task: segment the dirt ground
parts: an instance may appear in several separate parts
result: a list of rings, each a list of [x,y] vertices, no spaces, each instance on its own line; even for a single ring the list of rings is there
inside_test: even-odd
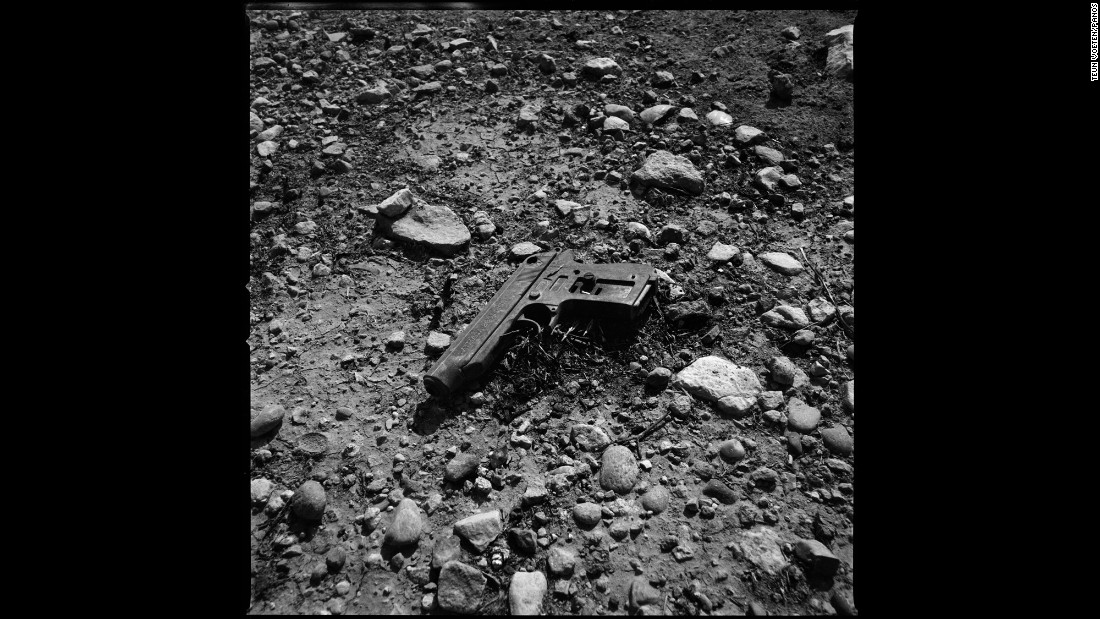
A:
[[[503,530],[483,552],[464,543],[454,558],[484,574],[475,602],[479,613],[510,614],[508,589],[517,570],[547,573],[542,612],[549,614],[848,614],[854,613],[854,454],[822,438],[822,430],[839,427],[854,438],[854,204],[854,191],[853,82],[827,73],[825,33],[855,22],[855,11],[250,11],[250,107],[260,122],[250,129],[251,417],[281,405],[282,423],[252,441],[252,613],[439,614],[440,569],[431,563],[459,519],[499,508]],[[572,250],[580,261],[647,263],[662,271],[657,297],[636,328],[623,330],[585,320],[560,324],[545,340],[522,340],[482,379],[446,400],[428,396],[422,380],[436,358],[425,347],[430,331],[458,336],[517,267],[510,250],[521,242]],[[451,256],[385,238],[360,208],[381,202],[405,186],[426,203],[449,207],[472,232],[478,210],[488,215],[496,230]],[[670,405],[682,391],[647,384],[646,374],[661,366],[675,373],[712,354],[751,370],[780,401],[734,417],[696,397],[687,412]],[[632,451],[641,465],[633,491],[622,495],[600,488],[601,450],[585,450],[572,434],[574,424],[590,424]],[[654,149],[687,156],[707,181],[700,196],[631,186],[630,178]],[[600,114],[609,103],[640,111],[663,102],[698,115],[647,127],[638,119],[622,137],[567,121],[581,104]],[[415,502],[426,522],[418,544],[398,554],[382,542],[402,498]],[[809,326],[812,342],[761,317],[777,306],[836,310]],[[753,181],[766,163],[756,145],[778,150],[800,186],[768,192]],[[325,506],[320,520],[299,517],[291,495],[311,479],[323,485]],[[613,58],[623,70],[614,82],[585,80],[580,67],[599,56]],[[788,426],[792,398],[818,409],[822,418],[813,431],[797,432]],[[469,453],[481,459],[476,471],[456,484],[443,479],[448,463]],[[799,555],[800,540],[818,540],[838,562],[834,571]],[[759,259],[768,252],[785,252],[805,267],[793,276],[776,271]],[[647,514],[640,497],[658,485],[671,491],[667,510]],[[556,547],[577,555],[572,576],[552,575],[549,560]],[[601,503],[601,522],[586,530],[574,518],[575,504]],[[555,210],[555,199],[591,206],[591,216],[581,224]],[[793,386],[776,380],[777,357],[785,357],[806,375]],[[716,242],[734,245],[742,258],[715,266],[706,256]],[[763,130],[767,138],[752,146],[737,144],[733,131],[742,124]],[[772,75],[787,74],[795,87],[790,101],[773,95]],[[713,127],[706,119],[713,103],[724,106],[733,124]],[[372,105],[358,96],[385,81],[391,97]],[[711,500],[713,479],[734,490],[736,500]],[[718,448],[734,438],[745,454],[732,462]],[[522,108],[537,109],[537,122],[522,130],[516,121]],[[543,501],[528,505],[524,493],[542,484],[550,491]],[[681,244],[659,233],[670,224],[688,231]],[[774,532],[776,553],[747,549]],[[629,239],[628,222],[648,227],[650,239]],[[656,71],[670,71],[676,83],[660,88],[652,82]],[[539,70],[540,53],[556,59],[552,74]],[[442,85],[434,94],[409,92],[432,80]],[[437,65],[426,79],[411,77],[422,65]],[[643,600],[641,580],[655,589],[654,600]],[[532,551],[519,539],[527,530],[537,540]],[[801,31],[794,41],[782,32],[791,25]],[[272,482],[256,497],[257,479]],[[276,150],[260,155],[267,137]],[[403,331],[403,344],[386,342]]]

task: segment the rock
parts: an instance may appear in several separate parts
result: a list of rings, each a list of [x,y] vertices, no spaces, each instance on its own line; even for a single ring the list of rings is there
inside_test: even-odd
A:
[[[500,90],[499,84],[495,80],[487,79],[484,85],[485,92],[491,94],[499,92]]]
[[[598,453],[603,451],[607,446],[611,444],[611,440],[603,430],[595,426],[584,424],[574,424],[570,430],[570,438],[582,451]]]
[[[825,299],[819,297],[809,302],[806,307],[810,320],[816,323],[823,324],[835,317],[837,309]]]
[[[743,396],[729,395],[721,398],[715,403],[716,407],[722,414],[738,418],[746,416],[756,404],[756,397],[748,396]]]
[[[413,207],[401,218],[389,225],[389,232],[391,236],[404,241],[424,245],[446,256],[453,256],[471,240],[471,234],[462,221],[452,210],[445,206],[432,205],[415,198]]]
[[[788,403],[788,410],[787,414],[788,422],[788,427],[803,434],[808,434],[814,430],[820,422],[821,418],[821,412],[816,408],[810,406],[798,398],[791,398]]]
[[[734,544],[744,558],[764,571],[772,575],[777,575],[789,564],[780,547],[780,539],[777,533],[769,527],[759,525],[748,531],[740,533]]]
[[[619,118],[629,123],[633,123],[635,116],[635,112],[628,107],[622,105],[612,104],[607,104],[604,109],[605,116]]]
[[[515,260],[521,260],[526,258],[531,255],[541,252],[542,250],[539,246],[529,242],[522,242],[513,246],[510,250],[511,257]]]
[[[594,503],[586,502],[575,505],[573,509],[573,518],[577,525],[584,529],[589,529],[597,525],[600,521],[602,517],[602,511],[600,506]]]
[[[547,563],[551,576],[558,578],[569,578],[574,572],[577,561],[576,553],[571,549],[555,545],[550,548],[548,555]]]
[[[281,426],[285,413],[285,409],[280,405],[270,405],[264,409],[251,420],[250,425],[250,437],[255,438],[277,431]]]
[[[482,595],[487,579],[478,569],[453,559],[442,567],[438,582],[437,601],[440,608],[447,612],[465,614],[474,614],[480,605]]]
[[[728,126],[732,124],[733,118],[727,113],[720,110],[713,110],[705,116],[708,123],[714,126]]]
[[[415,502],[407,498],[402,498],[393,512],[393,519],[386,531],[383,543],[390,546],[405,546],[417,543],[425,525],[426,520]]]
[[[669,116],[679,108],[673,106],[664,104],[652,106],[640,112],[640,117],[642,121],[648,124],[656,124]]]
[[[336,409],[335,415],[337,419],[341,421],[349,419],[354,416],[354,410],[348,407],[341,407]]]
[[[771,93],[774,98],[784,101],[790,101],[792,97],[794,86],[791,76],[787,74],[775,74],[771,80]]]
[[[763,263],[770,268],[785,275],[792,276],[802,272],[804,268],[803,265],[788,254],[780,252],[767,252],[757,255],[757,260]]]
[[[438,81],[433,81],[424,84],[412,89],[413,93],[418,96],[425,95],[431,95],[443,89],[442,84]]]
[[[675,389],[682,388],[694,396],[710,402],[717,402],[728,396],[754,399],[762,390],[759,380],[751,369],[739,366],[723,358],[715,356],[707,356],[696,360],[677,374],[670,385]]]
[[[839,559],[822,543],[815,539],[800,539],[794,548],[796,556],[809,565],[811,573],[827,578],[834,577],[840,565]]]
[[[841,400],[844,407],[847,410],[854,413],[854,379],[844,383],[841,388]],[[849,357],[854,357],[854,353],[850,346]]]
[[[854,72],[854,25],[847,25],[826,33],[825,40],[828,50],[825,68],[826,73],[843,78],[849,77]]]
[[[659,367],[651,371],[646,378],[646,383],[648,386],[663,390],[667,386],[673,372],[667,368]]]
[[[785,306],[779,306],[763,314],[761,317],[762,322],[768,326],[789,330],[801,329],[807,327],[811,324],[803,309],[784,305]]]
[[[779,167],[767,167],[758,171],[755,176],[755,182],[757,186],[769,192],[774,192],[783,177],[783,170]]]
[[[509,529],[509,540],[511,544],[518,551],[529,556],[534,554],[537,549],[536,536],[535,532],[529,529],[515,528]]]
[[[520,109],[517,121],[517,128],[524,129],[530,126],[532,127],[536,125],[538,121],[539,108],[533,105],[527,105]]]
[[[581,72],[583,76],[589,79],[597,80],[606,75],[614,75],[619,76],[623,73],[621,67],[611,58],[601,57],[603,58],[594,58],[587,61],[583,66]]]
[[[625,131],[630,129],[629,123],[621,118],[613,116],[605,117],[602,127],[604,131]]]
[[[734,132],[734,142],[742,147],[762,141],[766,138],[766,133],[754,127],[743,125],[736,128]]]
[[[670,243],[676,243],[681,245],[685,244],[690,233],[687,229],[682,226],[675,224],[670,224],[662,227],[657,238],[657,242],[662,245]]]
[[[345,549],[341,546],[338,545],[331,548],[325,557],[326,566],[329,573],[337,573],[342,569],[345,564],[347,556]]]
[[[275,487],[273,482],[265,478],[261,478],[250,481],[250,494],[252,503],[256,504],[261,503],[266,503]]]
[[[672,73],[665,71],[659,71],[655,73],[652,83],[655,87],[662,88],[671,87],[675,82],[675,78]]]
[[[397,218],[404,214],[409,208],[413,206],[415,199],[410,189],[406,187],[396,192],[377,206],[378,212],[391,218]]]
[[[431,565],[432,569],[441,569],[447,562],[457,559],[461,556],[461,542],[459,538],[454,536],[448,536],[445,538],[436,542],[433,549],[433,553]]]
[[[784,160],[784,156],[780,151],[767,147],[758,145],[754,147],[754,153],[768,164],[772,166],[778,166]]]
[[[458,483],[473,476],[480,462],[480,458],[476,455],[472,453],[466,452],[455,456],[445,467],[444,481],[452,483]]]
[[[656,187],[668,189],[678,189],[697,196],[703,192],[705,185],[702,175],[687,158],[679,156],[663,150],[659,150],[648,157],[643,167],[633,173],[630,181],[646,187]]]
[[[670,499],[670,494],[667,488],[662,485],[653,485],[641,498],[641,503],[643,508],[656,514],[660,514],[668,508]]]
[[[428,78],[435,73],[435,67],[432,65],[420,65],[409,68],[409,73],[419,79],[424,80]]]
[[[771,375],[771,380],[778,384],[786,386],[800,387],[809,384],[809,377],[788,358],[784,356],[782,357],[775,357],[768,361],[768,365]]]
[[[832,605],[839,615],[844,616],[854,616],[856,612],[850,596],[841,591],[841,589],[837,588],[832,590],[830,601]]]
[[[279,137],[283,131],[283,127],[280,125],[275,125],[261,132],[257,137],[257,141],[272,141]]]
[[[426,342],[425,351],[429,356],[438,356],[451,344],[451,337],[443,333],[433,331],[430,332]]]
[[[396,331],[387,336],[384,342],[384,345],[387,350],[396,351],[403,349],[406,339],[406,335],[404,331]]]
[[[717,479],[712,479],[707,482],[702,494],[715,498],[720,502],[727,505],[735,503],[739,498],[738,492]]]
[[[291,509],[295,515],[304,520],[321,520],[327,503],[325,491],[322,485],[316,481],[310,480],[303,483],[295,492],[290,502]]]
[[[528,480],[527,486],[522,497],[522,503],[524,507],[541,504],[548,499],[548,494],[544,481],[540,478],[533,478]]]
[[[707,259],[715,263],[722,264],[732,261],[736,264],[740,262],[740,250],[734,246],[716,242],[706,256]]]
[[[767,467],[759,467],[750,474],[750,480],[758,487],[765,489],[769,489],[774,488],[778,480],[778,474],[774,470]]]
[[[543,607],[543,599],[547,591],[547,581],[543,572],[535,571],[533,572],[515,572],[510,583],[508,595],[510,607],[512,615],[540,615]]]
[[[758,401],[762,409],[766,411],[777,409],[783,404],[783,393],[780,391],[765,391],[759,396]],[[805,380],[808,384],[808,375]]]
[[[756,601],[752,601],[749,606],[749,616],[766,616],[769,614],[765,607]]]
[[[656,604],[662,601],[662,596],[660,592],[650,584],[646,578],[641,576],[635,576],[630,585],[628,600],[628,605],[630,609],[635,611],[640,608],[652,604]]]
[[[390,98],[391,94],[385,86],[379,85],[374,88],[363,91],[358,94],[355,100],[360,103],[373,104],[377,104]]]
[[[814,333],[809,330],[801,330],[796,332],[792,340],[796,345],[803,346],[809,346],[813,341],[815,337]]]
[[[637,238],[648,240],[651,238],[651,232],[645,225],[638,222],[629,222],[625,225],[624,234],[624,239],[628,241]]]
[[[601,459],[600,476],[599,480],[602,488],[606,490],[612,490],[620,494],[626,494],[632,490],[639,471],[637,462],[634,455],[626,446],[616,445],[608,448],[604,453]]]
[[[272,141],[263,141],[258,144],[256,148],[259,156],[263,157],[267,157],[274,153],[278,149],[278,144]]]
[[[854,448],[853,440],[847,431],[843,426],[836,426],[819,431],[822,442],[828,450],[835,454],[845,456],[851,454]]]
[[[468,517],[459,521],[454,524],[454,531],[478,550],[478,552],[483,552],[502,532],[501,514],[500,510],[493,510]]]
[[[735,439],[730,439],[722,442],[717,448],[721,457],[729,461],[734,462],[738,461],[744,458],[746,454],[745,449],[741,442]]]
[[[698,122],[699,119],[695,112],[690,108],[682,108],[679,112],[677,116],[677,121],[688,122]]]
[[[783,30],[781,34],[786,38],[792,40],[797,40],[800,36],[800,31],[798,27],[794,26],[789,26]]]

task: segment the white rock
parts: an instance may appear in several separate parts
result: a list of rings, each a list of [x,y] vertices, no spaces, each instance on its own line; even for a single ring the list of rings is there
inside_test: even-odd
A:
[[[716,403],[729,395],[753,400],[763,389],[756,374],[749,368],[739,366],[732,362],[717,356],[708,356],[698,359],[675,375],[670,385],[672,389],[682,388],[696,397]]]
[[[539,615],[542,610],[544,597],[547,590],[547,581],[545,576],[542,572],[537,571],[533,572],[515,572],[512,577],[508,595],[512,615]]]

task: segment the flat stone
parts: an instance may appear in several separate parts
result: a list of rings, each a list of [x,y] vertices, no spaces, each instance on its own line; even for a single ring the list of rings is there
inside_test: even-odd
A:
[[[256,148],[259,156],[266,157],[274,153],[278,148],[278,144],[272,141],[263,141],[258,144]]]
[[[510,607],[512,615],[540,615],[543,607],[543,599],[547,591],[547,581],[545,575],[539,571],[532,572],[515,572],[510,583],[508,595]]]
[[[780,385],[788,386],[797,388],[810,384],[809,376],[788,358],[784,356],[779,357],[775,357],[769,360],[768,366],[771,373],[771,380]],[[772,409],[778,407],[777,403]],[[780,392],[780,399],[782,395]]]
[[[761,262],[770,268],[785,275],[792,276],[801,273],[804,269],[802,264],[788,254],[780,252],[766,252],[756,256],[757,260]]]
[[[756,396],[746,396],[728,395],[719,399],[715,404],[717,409],[724,415],[731,416],[735,418],[741,418],[749,414],[757,402]]]
[[[383,544],[391,546],[405,546],[417,543],[425,525],[425,520],[421,511],[413,500],[406,498],[400,500],[393,512],[393,519],[386,531]]]
[[[642,168],[635,171],[631,177],[631,182],[640,184],[647,187],[655,187],[669,189],[678,189],[697,196],[703,192],[705,185],[702,175],[687,158],[673,154],[667,151],[661,150],[649,156]]]
[[[699,119],[696,113],[690,108],[683,108],[678,112],[677,119],[678,121],[687,122],[689,121],[698,123]]]
[[[720,110],[712,110],[705,117],[708,123],[714,126],[728,126],[732,124],[733,118],[727,113]]]
[[[327,502],[325,491],[322,485],[316,481],[310,480],[301,484],[291,499],[290,506],[294,514],[304,520],[316,521],[322,519]]]
[[[844,407],[847,410],[854,413],[854,379],[843,384],[841,388],[841,400]],[[848,356],[854,357],[854,352]]]
[[[790,330],[801,329],[807,327],[811,324],[809,319],[801,308],[783,305],[775,308],[763,314],[760,318],[764,324],[772,327]]]
[[[815,323],[823,324],[834,318],[837,312],[836,307],[824,298],[819,297],[809,302],[806,307],[807,313],[811,321]]]
[[[743,125],[735,129],[733,138],[735,143],[743,147],[751,144],[760,142],[766,138],[765,132],[754,127]]]
[[[453,524],[455,533],[467,541],[481,553],[502,533],[501,510],[492,510],[468,517]]]
[[[438,205],[431,205],[416,198],[415,205],[401,218],[391,224],[389,231],[391,236],[404,241],[424,245],[446,256],[453,256],[469,243],[471,234],[462,221],[449,207]]]
[[[825,39],[828,50],[825,68],[826,73],[843,78],[849,77],[854,72],[854,25],[847,25],[826,33]]]
[[[510,254],[514,260],[522,260],[534,254],[542,252],[542,249],[537,245],[530,242],[522,242],[513,246],[510,250]]]
[[[788,410],[787,415],[789,428],[803,434],[808,434],[818,427],[821,419],[821,412],[816,408],[810,406],[798,398],[791,398],[788,403]]]
[[[612,490],[620,494],[626,494],[632,490],[638,475],[638,465],[634,455],[626,446],[616,445],[606,449],[601,459],[600,476],[600,486],[606,490]]]
[[[782,406],[784,400],[782,391],[765,391],[758,397],[758,402],[763,410],[767,411],[776,409]]]
[[[604,109],[604,114],[609,117],[617,117],[629,123],[633,123],[635,117],[635,113],[633,110],[626,106],[614,104],[607,104]]]
[[[754,372],[749,368],[739,366],[725,359],[715,356],[707,356],[696,360],[677,374],[671,384],[673,389],[684,389],[693,396],[707,401],[716,403],[723,398],[729,396],[748,398],[755,398],[762,390],[759,380]]]
[[[668,489],[662,485],[653,485],[641,498],[641,503],[643,508],[656,514],[660,514],[668,508],[670,499],[670,494]]]
[[[589,529],[597,525],[600,521],[602,517],[602,511],[600,505],[590,502],[576,504],[573,509],[573,518],[577,525],[584,529]]]
[[[251,420],[250,425],[250,437],[254,438],[266,435],[280,428],[285,414],[285,409],[280,405],[270,405],[264,409]]]
[[[784,160],[784,156],[780,151],[761,145],[754,146],[754,153],[768,164],[772,166],[777,166]]]
[[[772,528],[760,525],[748,531],[741,532],[734,543],[742,556],[750,562],[771,575],[777,575],[789,564],[780,547],[781,541],[778,535]]]
[[[421,85],[412,89],[412,92],[418,95],[426,95],[433,94],[443,89],[441,82],[437,81],[433,81]]]
[[[736,247],[732,245],[728,245],[718,242],[716,242],[706,256],[708,260],[717,263],[726,263],[740,257],[740,250]]]
[[[449,347],[451,340],[451,335],[433,331],[430,332],[426,342],[425,350],[428,355],[435,356],[440,354]]]
[[[543,479],[538,477],[533,477],[528,480],[522,499],[522,504],[526,507],[543,503],[548,499],[548,492]]]
[[[646,124],[655,124],[666,118],[678,109],[675,106],[662,104],[653,106],[644,110],[640,113],[640,117]]]
[[[574,572],[577,561],[576,553],[571,548],[567,548],[559,545],[554,545],[549,550],[547,559],[547,563],[551,576],[558,578],[569,578]]]
[[[584,451],[598,453],[602,451],[611,444],[611,440],[603,430],[595,426],[584,424],[574,424],[570,430],[570,437],[574,444]]]
[[[464,614],[474,614],[478,609],[487,579],[480,570],[456,560],[452,560],[443,566],[438,580],[437,601],[440,608],[448,612]]]
[[[845,456],[851,454],[854,448],[854,443],[851,436],[843,426],[836,426],[819,431],[822,442],[829,451],[837,455]]]
[[[369,104],[379,104],[392,96],[388,89],[384,86],[379,85],[377,87],[360,92],[356,98],[357,102]]]
[[[408,70],[411,74],[419,79],[426,79],[435,73],[435,67],[429,64],[427,65],[421,65],[412,67]]]
[[[610,116],[605,118],[602,128],[606,131],[624,131],[630,129],[630,124],[621,118],[613,116]]]
[[[620,76],[622,73],[622,69],[613,59],[605,57],[589,59],[583,66],[581,72],[584,77],[591,79],[599,79],[606,75],[613,75]]]
[[[444,480],[451,483],[458,483],[473,476],[480,462],[480,458],[475,454],[469,452],[465,452],[457,455],[445,465]]]
[[[416,199],[408,187],[401,189],[393,194],[381,203],[376,206],[378,212],[391,218],[397,218],[404,214],[407,210],[413,206]]]

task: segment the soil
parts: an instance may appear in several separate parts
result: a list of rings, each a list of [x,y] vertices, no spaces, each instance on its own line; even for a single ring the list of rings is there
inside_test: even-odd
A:
[[[249,11],[250,61],[274,57],[275,65],[250,72],[250,104],[265,126],[284,128],[270,157],[257,154],[257,130],[249,134],[251,202],[273,205],[251,213],[250,360],[253,416],[274,404],[287,411],[277,431],[251,441],[250,478],[271,480],[275,496],[313,479],[324,485],[327,506],[320,521],[301,520],[289,510],[252,506],[252,613],[443,614],[437,602],[422,609],[424,595],[439,592],[432,551],[462,518],[496,508],[505,513],[504,532],[483,552],[464,546],[458,559],[487,575],[478,612],[509,615],[508,586],[516,570],[547,571],[546,614],[631,614],[629,589],[640,576],[661,594],[645,614],[835,614],[854,602],[852,456],[829,453],[818,430],[842,425],[854,437],[853,412],[840,403],[844,384],[854,379],[854,312],[811,326],[815,339],[806,347],[793,342],[794,331],[767,327],[759,316],[773,304],[802,307],[819,297],[854,309],[853,210],[841,202],[854,193],[853,83],[825,73],[825,33],[855,21],[855,11]],[[524,241],[572,250],[580,261],[649,263],[665,274],[651,309],[630,330],[584,320],[561,324],[544,339],[522,339],[483,379],[445,400],[429,396],[421,380],[435,360],[424,348],[431,330],[457,336],[517,267],[508,250]],[[685,415],[669,409],[679,391],[646,385],[646,372],[661,366],[676,372],[710,354],[754,370],[767,390],[784,391],[781,415],[795,396],[822,411],[822,423],[805,441],[756,407],[748,416],[732,419],[698,398]],[[487,212],[497,231],[450,258],[385,239],[357,208],[382,201],[405,186],[427,203],[448,206],[473,232],[475,211]],[[652,468],[641,470],[634,492],[621,496],[601,490],[596,466],[534,506],[523,505],[524,490],[560,466],[601,461],[570,442],[571,426],[595,424]],[[579,103],[601,113],[607,103],[640,111],[658,103],[693,108],[701,121],[645,127],[637,120],[621,140],[562,121]],[[699,196],[630,188],[629,177],[655,148],[690,157],[707,182]],[[802,186],[773,194],[753,187],[754,173],[770,165],[732,139],[741,124],[765,131],[764,145],[782,152]],[[401,497],[413,499],[426,515],[427,530],[399,567],[381,541]],[[787,566],[771,574],[738,549],[746,533],[762,526],[776,531]],[[444,469],[454,452],[479,456],[492,491],[444,481]],[[823,579],[792,550],[800,539],[819,539],[841,562],[834,576]],[[769,361],[782,355],[813,378],[795,389],[773,383]],[[584,80],[579,69],[592,57],[615,58],[623,74],[611,83]],[[575,550],[579,567],[570,579],[550,576],[546,559],[555,544]],[[738,501],[692,511],[712,477],[737,490]],[[572,507],[584,499],[604,504],[605,519],[589,532],[575,524]],[[782,275],[752,258],[766,252],[785,252],[807,267],[795,276]],[[644,488],[659,485],[672,491],[668,510],[649,516],[637,507]],[[749,259],[716,268],[705,257],[716,242],[735,245]],[[556,198],[593,206],[591,219],[580,226],[554,211]],[[535,554],[523,554],[507,533],[513,527],[540,532]],[[677,250],[657,241],[666,224],[682,225],[691,235]],[[337,546],[347,551],[344,565],[316,580],[310,575]],[[358,103],[357,94],[386,80],[393,96],[381,104]],[[717,445],[733,437],[747,446],[745,459],[728,464]],[[773,96],[770,77],[790,74],[795,90],[789,102]],[[715,128],[704,119],[714,101],[724,105],[734,124]],[[409,69],[446,60],[453,67],[416,83]],[[653,233],[652,241],[628,243],[625,223],[641,222]],[[541,110],[533,131],[516,127],[520,109],[531,104]],[[431,96],[413,96],[408,89],[434,79],[444,88]],[[671,316],[694,302],[704,318],[676,323]],[[617,520],[641,527],[620,540],[608,534]],[[664,89],[650,83],[656,71],[670,71],[677,83]],[[542,73],[535,58],[545,52],[556,59],[556,72]],[[775,487],[754,483],[761,466],[777,473]],[[439,45],[460,38],[474,42],[457,56]],[[322,154],[333,136],[348,149],[339,158]],[[662,543],[671,536],[695,555],[685,558]],[[508,74],[490,77],[488,65],[506,64]],[[404,332],[403,347],[385,344],[398,331]],[[801,30],[794,42],[782,35],[789,25]],[[418,41],[417,24],[435,29]],[[566,72],[578,74],[576,85],[562,83]],[[486,79],[495,80],[500,92],[485,92]]]

